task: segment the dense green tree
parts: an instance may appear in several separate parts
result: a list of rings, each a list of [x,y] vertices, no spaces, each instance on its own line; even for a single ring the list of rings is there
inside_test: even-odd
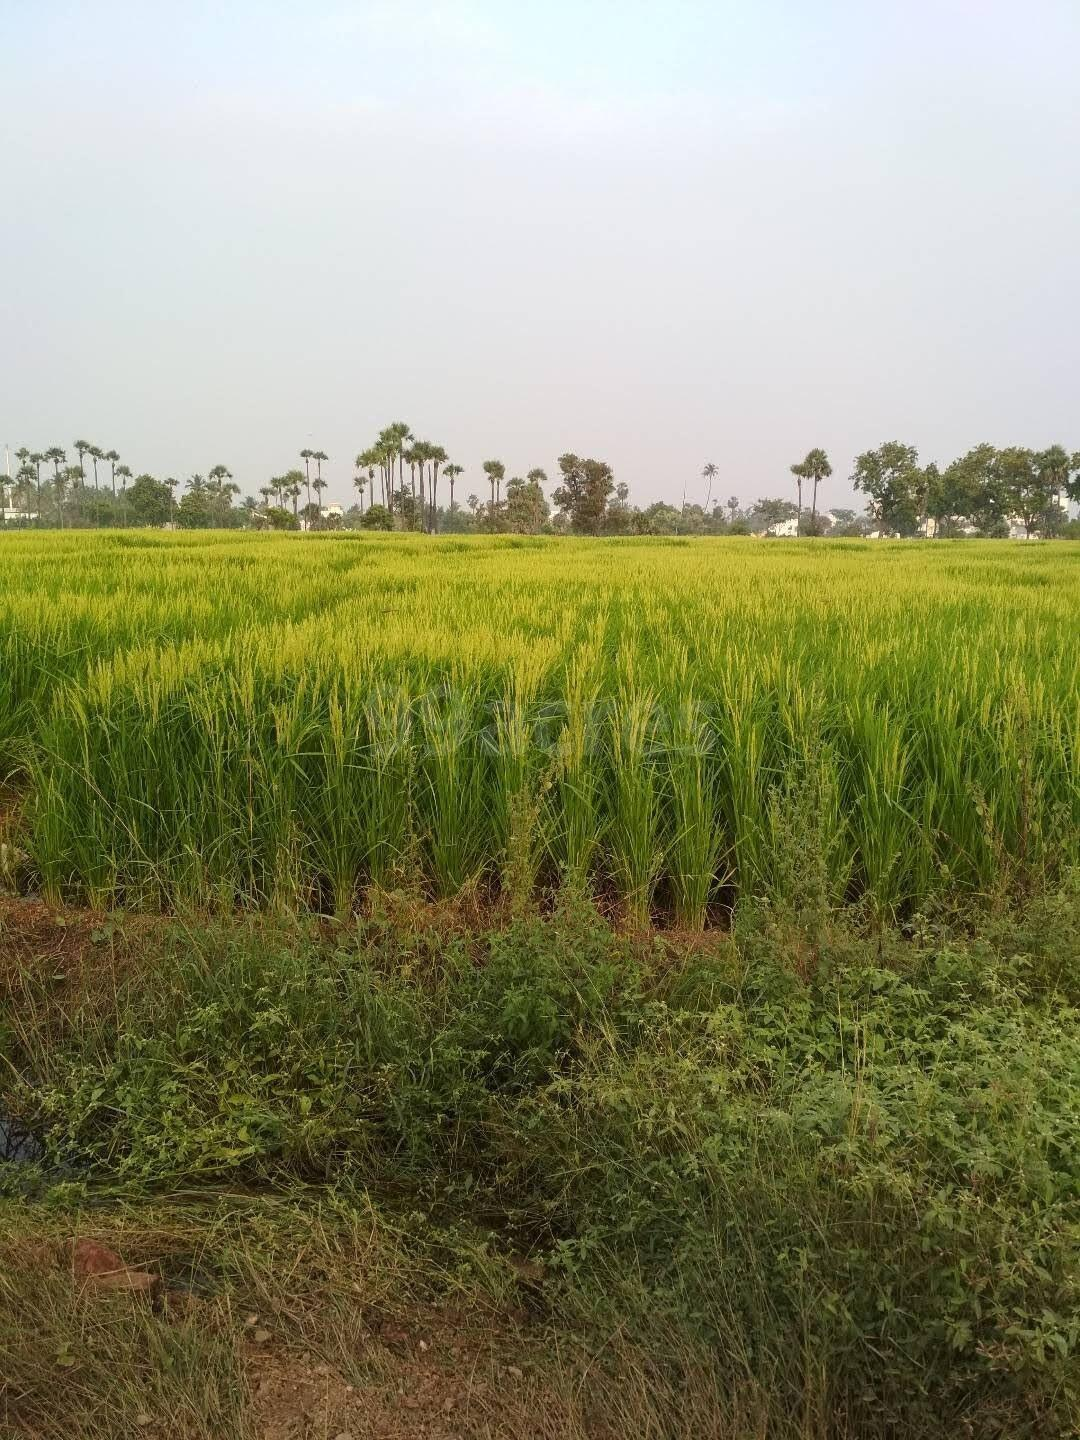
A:
[[[377,503],[372,503],[362,518],[362,529],[388,531],[393,529],[393,517],[388,507]]]
[[[515,533],[538,534],[550,516],[550,508],[539,483],[535,480],[513,477],[507,487],[505,512],[507,528]]]
[[[126,509],[131,522],[140,527],[163,526],[169,521],[172,508],[172,493],[168,485],[147,474],[140,474],[126,490]]]
[[[579,457],[569,452],[559,457],[558,462],[562,481],[552,496],[555,505],[568,521],[570,529],[576,533],[597,535],[603,532],[609,498],[616,489],[611,465],[599,460]]]
[[[918,508],[915,490],[918,468],[918,453],[915,447],[891,441],[857,456],[851,478],[853,486],[868,496],[873,515],[882,533],[896,532],[902,535],[913,535],[918,527]]]
[[[176,511],[176,523],[181,528],[186,529],[209,528],[212,518],[208,495],[203,477],[198,475],[191,478],[199,483],[193,486],[189,480],[189,488],[181,498]]]
[[[1023,447],[1008,447],[997,453],[995,464],[996,478],[1009,514],[1019,517],[1023,524],[1029,538],[1041,525],[1045,525],[1052,494],[1052,483],[1049,475],[1039,469],[1035,452]]]
[[[677,533],[679,524],[679,512],[676,507],[665,502],[656,502],[638,513],[639,521],[634,527],[638,533],[656,535],[673,535]]]

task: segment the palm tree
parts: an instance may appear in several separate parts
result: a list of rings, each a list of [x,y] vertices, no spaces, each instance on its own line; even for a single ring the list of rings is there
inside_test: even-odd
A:
[[[29,459],[30,464],[35,468],[36,506],[37,515],[36,524],[40,526],[41,522],[42,499],[41,466],[46,457],[43,452],[31,452]]]
[[[421,512],[425,509],[425,478],[424,465],[427,458],[428,442],[414,441],[410,448],[403,452],[403,458],[410,468],[410,484],[414,505],[417,498],[416,472],[419,467],[419,496]]]
[[[325,452],[319,450],[312,453],[312,458],[316,461],[317,469],[317,479],[321,481],[321,465],[323,461],[328,461],[329,457]]]
[[[103,458],[111,463],[111,486],[113,498],[116,499],[116,466],[120,459],[119,453],[114,449],[110,449],[104,453]]]
[[[354,487],[358,490],[359,498],[359,506],[361,517],[364,513],[364,492],[367,481],[367,476],[364,470],[361,468],[360,463],[362,457],[357,455],[357,473],[354,478]]]
[[[736,515],[739,505],[739,499],[735,496],[730,496],[727,501],[727,506],[730,516],[730,524],[734,524]]]
[[[95,492],[99,490],[98,471],[97,466],[99,460],[104,459],[104,452],[96,445],[88,446],[88,452],[91,456],[94,473],[94,484]]]
[[[225,465],[217,463],[208,471],[207,480],[207,488],[211,495],[213,528],[219,528],[223,506],[221,502],[227,495],[226,482],[232,479],[231,473]]]
[[[114,474],[114,487],[115,485],[115,476],[119,476],[121,480],[121,502],[122,518],[126,523],[126,495],[127,481],[131,478],[132,472],[129,466],[125,464],[116,464]]]
[[[707,514],[711,497],[712,482],[719,472],[716,464],[712,462],[707,462],[703,469],[702,475],[708,482],[707,492],[704,509]]]
[[[1060,445],[1054,445],[1036,455],[1036,466],[1040,477],[1047,486],[1055,511],[1060,505],[1060,499],[1068,484],[1071,467],[1070,457]]]
[[[501,483],[505,475],[505,465],[499,460],[488,460],[483,463],[482,469],[489,479],[491,494],[489,515],[492,529],[494,529],[496,500],[496,485],[500,486],[500,498],[501,496]]]
[[[316,492],[316,504],[321,518],[323,508],[322,501],[322,493],[327,487],[328,482],[317,476],[312,485]]]
[[[287,487],[285,494],[292,499],[293,512],[294,520],[298,522],[298,502],[301,491],[301,483],[294,482]]]
[[[455,463],[447,463],[444,468],[444,473],[449,480],[450,492],[450,513],[453,514],[455,506],[454,496],[455,484],[457,477],[464,473],[464,467]]]
[[[366,472],[370,488],[369,504],[375,504],[374,488],[375,471],[379,461],[378,453],[374,447],[370,447],[357,454],[355,462],[357,469]],[[358,482],[358,486],[361,490],[361,501],[362,499],[362,482]]]
[[[425,448],[427,458],[431,464],[430,505],[430,522],[427,527],[429,533],[435,533],[437,526],[437,490],[440,466],[444,466],[448,460],[448,455],[443,446],[426,444]]]
[[[66,453],[64,449],[58,446],[52,446],[43,454],[41,458],[54,464],[54,484],[59,496],[59,489],[60,465],[66,461]],[[62,527],[62,509],[60,515]]]
[[[16,477],[16,487],[13,493],[14,508],[29,511],[37,495],[37,508],[35,512],[36,523],[40,525],[40,480],[32,463],[28,462],[19,467]]]
[[[796,535],[801,534],[802,492],[803,483],[808,477],[805,461],[790,465],[790,472],[796,477],[798,502],[797,507],[797,524]]]
[[[92,450],[92,444],[84,440],[77,440],[73,446],[79,458],[80,481],[85,484],[84,454]]]
[[[64,528],[63,500],[65,487],[69,486],[73,488],[81,484],[84,477],[81,465],[79,466],[66,466],[62,474],[58,474],[54,483],[56,488],[58,511],[60,522],[60,528]]]
[[[304,461],[305,479],[305,483],[308,503],[310,503],[310,461],[314,456],[314,452],[309,448],[304,448],[299,452],[300,458]]]
[[[398,460],[398,468],[399,486],[403,486],[403,470],[405,446],[414,439],[410,426],[405,422],[396,422],[387,428],[387,434],[391,449],[396,449]]]
[[[816,527],[816,502],[818,486],[822,479],[828,478],[832,473],[832,468],[824,449],[817,447],[807,453],[803,461],[798,465],[791,466],[791,472],[797,476],[799,495],[799,524],[796,531],[801,531],[802,482],[806,478],[812,482],[812,500],[811,533]]]

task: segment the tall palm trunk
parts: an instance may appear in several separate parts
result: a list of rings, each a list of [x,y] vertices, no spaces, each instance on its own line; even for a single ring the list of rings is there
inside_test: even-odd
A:
[[[812,497],[811,531],[816,534],[816,499],[819,480],[816,474],[812,478],[812,485],[813,483]]]

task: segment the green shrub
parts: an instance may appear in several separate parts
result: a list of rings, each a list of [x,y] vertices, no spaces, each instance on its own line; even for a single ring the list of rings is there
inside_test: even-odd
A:
[[[215,1181],[276,1186],[318,1179],[345,1195],[357,1187],[487,1223],[546,1258],[548,1300],[560,1316],[620,1334],[666,1364],[657,1335],[680,1336],[694,1354],[709,1354],[720,1384],[770,1395],[790,1434],[808,1433],[812,1396],[837,1434],[1066,1435],[1080,1414],[1080,1017],[1072,1004],[1080,915],[1075,888],[1064,888],[1015,921],[997,916],[979,936],[943,935],[915,944],[769,908],[740,915],[733,934],[685,949],[617,937],[579,902],[483,936],[408,935],[370,924],[351,942],[237,927],[181,931],[156,963],[138,973],[104,1016],[86,1011],[46,1053],[24,1055],[15,1106],[43,1132],[52,1155],[131,1191]]]

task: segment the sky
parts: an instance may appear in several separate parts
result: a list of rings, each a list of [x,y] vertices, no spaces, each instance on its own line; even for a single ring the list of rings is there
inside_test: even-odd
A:
[[[849,504],[852,457],[889,438],[917,445],[923,459],[944,462],[978,442],[1080,448],[1080,106],[1075,102],[1080,3],[1070,0],[443,0],[237,1],[0,0],[4,95],[0,118],[0,444],[114,446],[135,472],[182,476],[225,462],[248,493],[294,464],[305,445],[329,453],[327,500],[351,501],[352,458],[390,421],[404,420],[466,467],[458,494],[483,493],[482,460],[500,457],[512,476],[570,450],[608,460],[636,503],[705,499],[704,463],[720,466],[712,497],[787,495],[790,463],[820,444],[834,462],[821,504]]]

